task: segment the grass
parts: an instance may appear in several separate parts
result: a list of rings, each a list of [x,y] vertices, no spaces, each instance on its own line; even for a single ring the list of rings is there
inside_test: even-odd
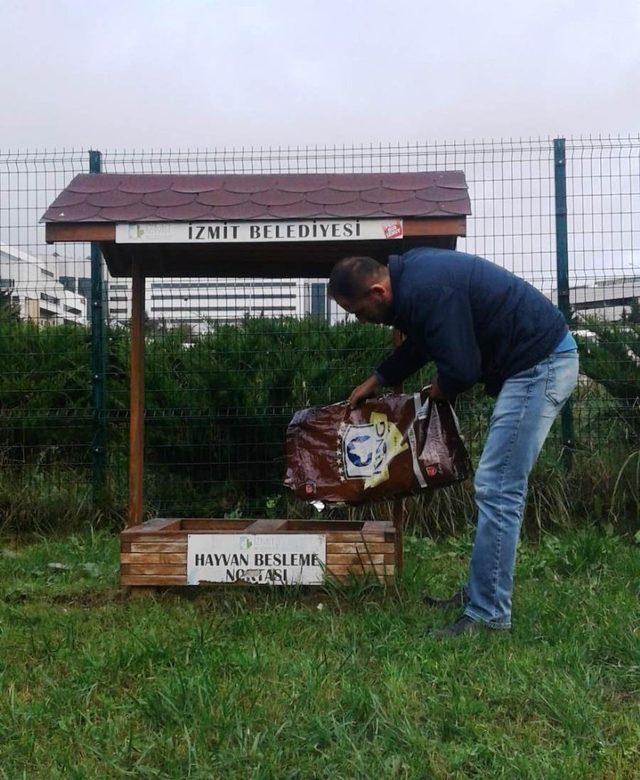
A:
[[[556,536],[542,535],[540,544],[523,543],[520,550],[513,633],[491,633],[440,645],[422,636],[423,629],[453,616],[435,614],[420,606],[421,591],[449,592],[465,573],[469,536],[438,542],[410,536],[406,544],[407,571],[398,586],[384,591],[365,584],[341,591],[219,590],[128,601],[117,590],[117,540],[111,535],[96,533],[19,543],[6,539],[0,559],[0,777],[86,778],[125,777],[182,778],[426,778],[430,777],[633,778],[640,767],[640,637],[637,624],[640,548],[589,528]]]

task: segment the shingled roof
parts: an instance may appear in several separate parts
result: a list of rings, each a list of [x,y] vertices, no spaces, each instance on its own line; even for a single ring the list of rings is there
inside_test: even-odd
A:
[[[48,208],[42,219],[46,222],[120,222],[125,223],[235,220],[261,220],[366,217],[456,217],[471,214],[470,203],[464,173],[459,171],[408,173],[242,175],[102,174],[82,174],[75,177]]]

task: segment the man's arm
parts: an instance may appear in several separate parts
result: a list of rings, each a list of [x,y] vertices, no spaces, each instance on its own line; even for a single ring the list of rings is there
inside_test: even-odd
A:
[[[374,372],[380,386],[392,386],[400,384],[408,377],[424,366],[428,361],[409,336],[395,349],[393,353],[382,362]]]
[[[417,336],[409,337],[373,372],[380,386],[398,384],[432,360],[437,364],[438,378],[433,382],[431,397],[452,399],[478,382],[481,376],[481,358],[475,335],[472,313],[468,296],[462,289],[444,287],[434,289],[423,309],[422,322],[416,323],[422,336],[418,348]]]
[[[481,376],[481,355],[476,339],[471,309],[468,297],[463,290],[444,287],[433,291],[421,323],[417,323],[423,335],[419,349],[416,341],[409,337],[385,360],[380,364],[373,374],[353,391],[349,400],[352,405],[376,395],[383,386],[391,386],[399,384],[431,360],[436,363],[438,375],[432,386],[430,397],[452,399],[478,382]]]
[[[353,390],[348,400],[351,406],[355,406],[363,400],[377,396],[383,387],[397,385],[428,362],[419,351],[408,337],[394,351],[374,372],[371,376]]]

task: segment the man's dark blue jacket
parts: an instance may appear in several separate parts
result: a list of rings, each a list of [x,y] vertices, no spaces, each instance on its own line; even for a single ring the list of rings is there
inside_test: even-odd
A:
[[[385,385],[396,385],[429,361],[436,362],[440,387],[447,396],[454,396],[482,381],[488,394],[497,395],[506,379],[538,363],[552,352],[568,331],[563,315],[545,296],[531,285],[508,271],[482,258],[452,250],[419,248],[389,259],[389,267],[393,297],[394,325],[408,337],[376,370],[377,378]]]

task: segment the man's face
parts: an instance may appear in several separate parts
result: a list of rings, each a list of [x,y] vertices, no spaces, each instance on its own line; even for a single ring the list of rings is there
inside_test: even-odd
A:
[[[336,296],[335,301],[346,311],[355,315],[359,322],[392,325],[394,317],[391,297],[385,287],[379,284],[374,284],[362,295],[354,299],[348,299],[341,296]]]

